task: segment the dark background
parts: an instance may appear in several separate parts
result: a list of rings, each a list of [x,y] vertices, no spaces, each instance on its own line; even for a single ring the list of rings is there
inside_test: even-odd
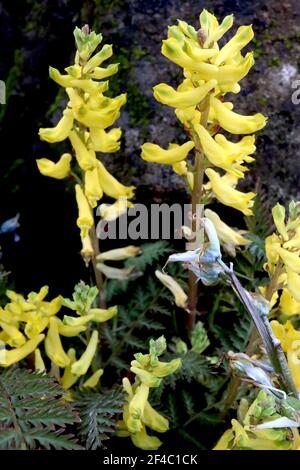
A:
[[[160,54],[161,40],[167,35],[167,26],[173,24],[177,18],[188,21],[197,28],[199,14],[204,7],[211,10],[220,18],[234,12],[236,21],[233,30],[241,24],[254,24],[255,40],[251,45],[255,50],[256,64],[242,84],[242,93],[232,96],[237,111],[247,114],[262,112],[269,117],[269,123],[259,136],[257,143],[257,160],[245,184],[247,189],[258,187],[271,206],[278,199],[286,204],[292,197],[299,198],[300,188],[299,182],[300,106],[291,104],[292,81],[300,78],[300,4],[298,0],[280,1],[222,1],[142,0],[91,1],[63,0],[53,1],[9,0],[0,2],[0,78],[7,83],[7,104],[0,107],[1,176],[0,195],[0,223],[20,212],[20,243],[14,243],[12,235],[0,235],[4,266],[10,271],[18,291],[34,290],[48,283],[53,294],[69,295],[75,283],[81,278],[86,279],[87,275],[79,254],[81,246],[76,221],[77,211],[71,182],[58,181],[40,176],[35,163],[35,158],[56,158],[67,149],[66,144],[50,145],[39,141],[38,129],[56,124],[65,105],[63,91],[48,78],[48,65],[61,69],[72,63],[74,52],[73,29],[86,23],[103,34],[105,43],[113,43],[115,54],[111,61],[120,63],[120,73],[111,79],[111,93],[128,92],[128,101],[119,123],[124,129],[122,152],[105,157],[105,161],[111,171],[126,184],[134,184],[138,187],[136,200],[140,202],[185,201],[186,195],[180,179],[166,167],[142,162],[139,156],[139,146],[147,140],[163,145],[185,139],[171,109],[156,102],[152,96],[152,87],[162,81],[172,84],[178,83],[181,70]]]

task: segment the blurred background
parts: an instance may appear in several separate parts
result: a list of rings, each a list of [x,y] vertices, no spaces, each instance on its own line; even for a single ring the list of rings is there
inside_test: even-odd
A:
[[[164,58],[160,53],[161,42],[167,33],[167,27],[181,18],[198,28],[198,15],[204,7],[211,10],[220,18],[233,12],[235,16],[233,31],[241,24],[253,24],[255,36],[250,48],[255,50],[256,63],[248,77],[243,80],[241,94],[230,97],[235,104],[236,111],[246,114],[261,112],[269,117],[268,125],[258,134],[256,162],[245,182],[245,189],[258,188],[270,206],[278,199],[281,203],[300,196],[300,167],[299,163],[300,133],[300,107],[291,102],[293,80],[300,79],[300,0],[253,0],[198,1],[168,0],[50,0],[1,0],[0,6],[0,79],[6,82],[6,105],[0,105],[1,178],[0,193],[0,225],[18,213],[20,226],[16,234],[3,229],[0,238],[3,265],[9,273],[8,282],[14,281],[14,287],[21,292],[38,289],[44,284],[50,284],[52,293],[70,294],[75,283],[86,276],[84,265],[79,254],[81,246],[76,223],[77,211],[71,182],[58,181],[40,176],[34,160],[43,157],[57,159],[61,153],[68,150],[66,143],[51,145],[39,140],[38,129],[56,124],[66,103],[63,89],[48,78],[48,65],[62,70],[73,62],[74,54],[73,28],[87,23],[97,32],[103,32],[104,42],[114,44],[114,55],[110,62],[120,62],[119,73],[110,79],[110,93],[114,95],[123,92],[128,92],[128,100],[118,124],[124,129],[122,151],[103,157],[109,168],[124,183],[137,185],[137,201],[167,202],[177,200],[187,202],[182,182],[164,166],[147,164],[140,159],[140,145],[148,140],[161,145],[186,140],[171,109],[158,103],[152,97],[152,87],[161,81],[174,85],[179,83],[181,69]]]

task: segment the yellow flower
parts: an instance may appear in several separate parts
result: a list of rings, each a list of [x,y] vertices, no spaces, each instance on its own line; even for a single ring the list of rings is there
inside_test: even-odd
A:
[[[273,207],[272,211],[273,219],[278,232],[283,237],[284,241],[288,241],[289,237],[287,229],[285,225],[285,208],[278,203]]]
[[[68,176],[71,170],[70,163],[72,159],[72,155],[66,153],[61,156],[60,160],[56,163],[52,162],[52,161],[45,158],[39,159],[36,160],[38,168],[41,174],[45,176],[52,177],[58,179],[62,179]]]
[[[46,370],[46,368],[39,348],[36,348],[34,352],[35,358],[35,370],[41,371],[42,372]]]
[[[292,270],[290,269],[286,266],[285,271],[286,269],[287,279],[287,286],[291,294],[292,294],[296,301],[300,301],[300,275]]]
[[[7,367],[20,361],[26,357],[33,352],[34,352],[38,345],[43,340],[45,336],[44,334],[40,334],[40,335],[28,340],[20,347],[9,350],[2,350],[0,358],[1,358],[0,367]]]
[[[47,335],[45,341],[45,349],[47,355],[53,363],[60,367],[65,367],[69,364],[70,360],[68,356],[65,352],[62,345],[59,334],[58,327],[57,319],[55,317],[51,317],[49,323],[49,327]]]
[[[67,354],[69,358],[69,364],[65,367],[64,372],[60,380],[60,382],[62,386],[65,390],[69,390],[79,379],[79,375],[76,375],[72,373],[72,366],[76,361],[76,353],[75,349],[71,348],[70,347]]]
[[[130,246],[119,248],[107,251],[99,254],[96,258],[99,261],[120,261],[125,260],[132,257],[136,257],[138,255],[142,252],[141,248],[132,245],[128,245]]]
[[[4,322],[0,322],[1,329],[6,333],[7,337],[7,338],[6,342],[9,346],[18,348],[19,347],[23,346],[25,344],[26,340],[25,336],[22,334],[16,326]]]
[[[178,65],[189,70],[194,71],[201,72],[204,74],[203,78],[208,80],[214,78],[214,74],[218,73],[218,69],[216,66],[204,63],[204,61],[210,59],[219,52],[215,49],[201,49],[200,46],[196,49],[197,53],[197,61],[183,50],[185,43],[184,39],[182,44],[173,37],[169,37],[168,39],[163,41],[161,52],[164,56]]]
[[[102,369],[98,369],[97,371],[93,373],[91,377],[85,381],[82,385],[83,388],[93,388],[97,386],[101,377],[103,376],[104,370]]]
[[[287,250],[279,246],[274,246],[274,247],[288,270],[290,270],[291,273],[295,273],[300,274],[300,260],[299,253],[290,252]]]
[[[129,431],[134,433],[141,430],[142,426],[142,420],[146,403],[148,399],[149,391],[149,387],[142,383],[142,384],[137,387],[133,396],[129,403],[129,417],[127,421],[127,426]]]
[[[98,343],[98,333],[95,329],[92,333],[92,334],[86,349],[84,353],[82,354],[81,358],[72,364],[71,369],[72,374],[80,376],[85,374],[89,368],[96,352],[97,347]]]
[[[88,150],[85,144],[76,131],[70,131],[69,138],[72,145],[75,151],[77,161],[80,167],[85,171],[94,169],[97,165],[97,161],[95,153],[93,150]]]
[[[106,67],[107,68],[96,67],[89,72],[89,76],[94,79],[101,80],[110,76],[118,72],[118,65],[120,64],[111,64]]]
[[[131,434],[131,438],[133,443],[136,447],[141,449],[144,450],[156,450],[161,446],[162,442],[155,436],[149,436],[146,431],[145,426],[143,426],[141,430],[137,433]]]
[[[128,198],[133,197],[135,188],[133,186],[127,187],[122,184],[106,170],[105,166],[98,160],[97,165],[99,178],[101,187],[106,194],[114,199],[118,199],[123,197]]]
[[[253,198],[257,195],[252,192],[247,193],[243,193],[233,188],[230,183],[230,179],[226,178],[227,174],[221,177],[218,173],[211,169],[207,169],[205,173],[208,177],[213,191],[218,200],[225,205],[232,207],[240,211],[246,216],[252,215],[251,207],[253,206]]]
[[[281,311],[284,315],[291,316],[295,315],[300,314],[300,302],[296,300],[295,299],[291,294],[289,290],[290,289],[284,288],[281,295],[280,300],[279,306]]]
[[[111,130],[107,132],[103,129],[101,129],[94,127],[90,127],[90,137],[91,143],[93,150],[102,152],[107,153],[112,153],[118,151],[120,148],[120,144],[119,140],[122,132],[120,128],[116,128]]]
[[[147,401],[144,408],[143,419],[143,423],[147,426],[155,431],[162,433],[168,431],[169,427],[169,421],[161,415],[154,409],[153,408],[148,401]]]
[[[130,279],[132,275],[136,275],[132,273],[135,268],[134,265],[124,268],[117,268],[108,266],[103,263],[96,263],[96,268],[100,271],[109,279],[126,280]]]
[[[82,248],[80,253],[81,255],[84,259],[86,263],[89,263],[90,259],[94,256],[94,251],[91,240],[89,235],[86,235],[86,236],[82,238]]]
[[[255,132],[263,128],[266,124],[266,117],[259,113],[258,113],[253,116],[246,116],[238,114],[228,109],[227,106],[218,99],[211,97],[211,104],[216,115],[218,121],[223,129],[233,134],[250,134]]]
[[[142,152],[141,156],[144,160],[157,163],[166,164],[174,164],[180,162],[185,159],[192,148],[194,148],[194,144],[191,140],[181,145],[174,144],[170,144],[168,149],[166,150],[155,144],[149,143],[143,144],[141,148]]]
[[[76,195],[76,199],[78,207],[78,211],[77,226],[80,228],[81,236],[83,239],[87,236],[90,229],[93,225],[94,221],[89,204],[79,184],[75,186]]]
[[[111,57],[113,52],[112,50],[112,46],[110,45],[104,45],[101,50],[90,59],[87,62],[84,66],[83,71],[85,73],[89,73],[97,67],[98,67],[106,60]]]
[[[178,284],[176,280],[174,279],[169,275],[163,273],[156,269],[155,273],[156,277],[171,291],[174,296],[176,305],[181,308],[186,309],[187,307],[187,296],[182,287]]]
[[[85,181],[84,179],[85,185],[84,187],[85,191],[85,195],[91,207],[94,208],[97,206],[97,202],[101,199],[103,195],[103,191],[101,186],[100,184],[98,171],[96,167],[95,168],[91,170],[87,170],[85,173]]]
[[[254,35],[251,24],[248,26],[243,26],[239,27],[236,33],[231,40],[229,40],[212,60],[215,65],[219,65],[237,56],[241,49],[247,45],[252,39]]]
[[[283,350],[287,353],[288,365],[294,381],[297,388],[300,389],[300,331],[295,330],[291,322],[287,321],[283,326],[277,320],[271,321],[271,326],[275,335],[281,342]]]
[[[164,104],[177,108],[185,108],[189,107],[194,106],[200,103],[205,97],[217,84],[217,80],[211,80],[206,83],[195,88],[192,88],[186,91],[176,91],[171,87],[166,84],[162,83],[157,85],[153,88],[154,92],[154,96],[156,100]]]
[[[120,197],[120,199],[117,199],[115,203],[111,204],[104,204],[104,203],[99,206],[99,212],[102,218],[103,219],[107,221],[112,221],[116,219],[125,213],[126,213],[128,208],[133,206],[133,204],[125,197]]]
[[[204,212],[205,216],[212,221],[217,232],[218,237],[225,248],[228,252],[230,254],[233,256],[236,254],[235,249],[236,246],[243,246],[249,244],[250,240],[242,236],[241,231],[237,231],[233,229],[223,222],[217,214],[213,211],[207,208]]]
[[[56,126],[53,128],[39,128],[39,135],[41,139],[46,141],[50,143],[59,142],[64,140],[68,137],[71,130],[73,126],[73,122],[74,120],[72,111],[70,109],[66,109],[63,113],[63,116]]]
[[[235,159],[234,155],[227,151],[220,145],[219,145],[206,129],[202,125],[198,124],[194,126],[194,128],[199,138],[201,145],[206,156],[211,163],[216,166],[225,170],[230,170]]]

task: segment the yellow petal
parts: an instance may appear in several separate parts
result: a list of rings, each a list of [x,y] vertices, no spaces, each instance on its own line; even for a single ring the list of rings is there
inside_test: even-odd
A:
[[[187,307],[187,296],[182,287],[178,284],[176,280],[174,279],[169,275],[163,273],[156,269],[155,273],[156,277],[171,291],[174,296],[176,305],[181,308],[186,309]]]
[[[118,72],[118,66],[119,64],[115,63],[117,64],[111,64],[106,67],[107,68],[96,67],[91,71],[89,72],[89,76],[94,79],[101,80],[101,79],[109,77],[114,74]]]
[[[169,427],[169,421],[161,415],[154,409],[153,408],[148,401],[147,401],[144,408],[144,412],[143,417],[142,419],[144,424],[155,431],[162,433],[168,431]]]
[[[284,315],[291,316],[295,315],[300,314],[300,302],[296,300],[295,299],[287,288],[284,288],[281,295],[280,300],[279,306],[281,311]]]
[[[203,72],[203,79],[207,80],[214,79],[214,75],[218,74],[218,68],[214,65],[204,63],[206,60],[211,58],[219,52],[215,49],[201,49],[199,48],[197,61],[196,60],[183,51],[182,47],[179,42],[177,42],[175,38],[171,37],[163,41],[161,52],[164,56],[178,65],[189,70]]]
[[[126,268],[121,268],[123,269],[108,266],[103,263],[96,263],[96,268],[100,271],[109,279],[127,280],[133,277],[134,276],[135,278],[136,273],[132,273],[136,266],[133,265]]]
[[[211,169],[207,169],[205,173],[208,177],[210,181],[212,189],[217,199],[225,205],[232,207],[240,211],[245,215],[252,215],[251,207],[253,206],[253,198],[257,195],[252,192],[247,193],[243,193],[235,189],[226,181],[225,176],[221,177],[218,173]]]
[[[104,372],[104,369],[98,369],[97,371],[93,373],[91,377],[85,381],[82,385],[83,388],[93,388],[97,386],[99,382],[99,381],[102,376]]]
[[[300,260],[299,253],[294,253],[287,250],[278,246],[274,247],[287,268],[292,272],[299,274],[300,274]]]
[[[248,156],[254,153],[256,149],[255,144],[255,135],[250,136],[246,136],[242,138],[239,142],[234,143],[229,141],[225,136],[221,134],[217,134],[214,138],[217,143],[228,153],[232,154],[236,159],[242,159],[246,156]]]
[[[149,436],[146,432],[144,425],[141,430],[142,431],[136,432],[138,433],[131,434],[131,439],[134,445],[138,448],[145,450],[156,450],[160,447],[162,443],[157,437],[153,436]]]
[[[67,337],[73,337],[77,336],[82,332],[86,330],[86,326],[82,325],[70,326],[63,323],[60,319],[56,319],[58,328],[58,331],[59,335]]]
[[[35,370],[41,371],[42,372],[46,370],[46,368],[39,348],[38,348],[34,350],[35,358]]]
[[[70,347],[67,354],[69,358],[69,364],[65,367],[64,372],[60,380],[62,387],[66,390],[70,389],[78,380],[79,376],[72,373],[71,369],[73,364],[76,362],[76,353],[75,349],[71,348]]]
[[[86,64],[84,65],[83,70],[84,73],[88,73],[92,71],[97,67],[98,67],[106,60],[111,57],[113,52],[112,50],[112,46],[110,45],[104,45],[101,50],[92,57],[92,58],[88,60]]]
[[[120,199],[116,200],[116,202],[112,204],[101,204],[99,207],[99,212],[102,218],[103,219],[107,221],[112,221],[116,219],[125,213],[126,213],[128,208],[133,206],[133,204],[125,197],[121,197]]]
[[[288,232],[285,225],[285,208],[278,203],[272,208],[272,213],[275,225],[280,235],[282,235],[283,238],[286,242],[289,238]]]
[[[43,340],[45,336],[43,333],[27,341],[23,346],[9,350],[1,350],[1,358],[0,367],[7,367],[20,361],[26,357],[34,351],[37,347],[39,343]]]
[[[70,360],[69,358],[63,349],[58,330],[58,325],[57,320],[54,316],[50,318],[50,323],[47,335],[45,341],[45,349],[47,355],[53,363],[60,367],[65,367],[69,364]]]
[[[81,233],[81,237],[83,238],[87,236],[90,229],[93,225],[94,221],[89,204],[79,184],[75,186],[76,195],[76,199],[78,208],[78,212],[77,225],[80,229]]]
[[[76,131],[70,131],[69,138],[71,143],[75,151],[77,161],[80,167],[85,171],[94,169],[97,165],[97,161],[95,153],[93,150],[88,150],[85,144]]]
[[[261,129],[265,126],[266,122],[266,117],[259,113],[252,116],[248,116],[240,115],[230,110],[218,99],[211,97],[211,103],[216,115],[218,121],[223,129],[234,134],[248,134],[253,133]]]
[[[222,92],[228,92],[230,91],[238,93],[240,91],[240,87],[236,88],[237,83],[245,77],[248,73],[250,69],[254,64],[253,53],[248,53],[239,64],[235,64],[225,65],[219,67],[219,72],[217,76],[218,84]]]
[[[85,173],[85,195],[91,207],[94,208],[97,206],[97,202],[101,199],[103,195],[103,191],[100,184],[99,174],[97,169],[96,167],[92,170],[87,170]]]
[[[72,159],[72,155],[66,153],[61,156],[60,160],[56,163],[52,162],[52,161],[45,158],[39,159],[36,160],[38,168],[41,174],[45,176],[52,177],[58,179],[62,179],[68,176],[71,170],[70,163]]]
[[[222,38],[225,33],[232,27],[233,23],[233,16],[232,14],[225,17],[220,25],[218,26],[209,33],[207,38],[204,43],[204,47],[209,47],[210,44],[217,41]]]
[[[191,89],[187,91],[176,91],[171,87],[163,83],[157,85],[153,88],[154,92],[154,96],[156,100],[164,104],[177,108],[184,108],[194,106],[200,103],[205,97],[217,84],[217,80],[211,80],[206,83],[196,88]]]
[[[223,222],[218,215],[213,211],[207,208],[204,213],[206,217],[210,219],[213,223],[217,232],[219,238],[221,242],[227,245],[233,245],[233,247],[243,245],[247,245],[251,241],[242,236],[240,232],[233,229]]]
[[[120,261],[125,260],[132,257],[136,257],[137,255],[141,254],[142,251],[140,247],[132,246],[134,245],[129,245],[129,246],[121,248],[119,248],[107,251],[99,254],[96,258],[99,261]]]
[[[90,129],[90,135],[91,143],[93,150],[106,153],[112,153],[118,151],[120,148],[120,144],[119,140],[121,136],[121,129],[117,128],[111,130],[107,132],[103,129],[92,127]]]
[[[230,154],[228,151],[226,152],[223,147],[218,144],[213,138],[207,130],[201,125],[197,123],[194,128],[199,138],[204,152],[209,161],[214,165],[225,170],[229,170],[232,166],[234,159],[234,155]]]
[[[88,314],[93,316],[92,320],[99,323],[105,322],[110,319],[117,315],[118,311],[118,307],[117,306],[113,306],[106,309],[97,308],[93,308],[89,310]]]
[[[0,322],[0,326],[5,333],[6,333],[8,337],[7,341],[6,341],[9,346],[13,347],[17,347],[17,348],[22,346],[25,344],[26,340],[25,336],[20,332],[16,326],[11,325],[4,322]]]
[[[41,139],[46,141],[50,143],[61,142],[67,138],[73,126],[73,122],[74,120],[72,111],[70,109],[66,109],[63,113],[63,115],[61,119],[55,127],[51,128],[39,128],[39,135]]]
[[[98,333],[95,329],[92,333],[92,334],[86,349],[79,360],[74,363],[71,368],[72,373],[80,376],[85,374],[89,368],[96,352],[97,347],[98,343]]]
[[[287,286],[290,292],[296,301],[300,302],[300,275],[292,270],[286,267],[287,279]]]
[[[185,159],[192,148],[194,148],[194,142],[189,141],[181,145],[172,145],[166,150],[155,144],[149,143],[143,144],[141,148],[142,152],[141,156],[144,160],[157,163],[164,164],[174,164],[180,162]]]
[[[109,196],[115,199],[118,199],[123,197],[128,198],[133,197],[134,191],[134,186],[127,187],[122,184],[112,175],[108,172],[103,164],[98,160],[98,172],[99,176],[100,184],[104,192]]]
[[[146,403],[148,399],[149,391],[149,387],[143,384],[140,384],[136,389],[134,395],[129,404],[129,411],[130,415],[132,415],[134,419],[141,419],[143,418],[144,410]],[[129,431],[133,431],[130,429],[129,427]]]
[[[219,52],[213,59],[212,62],[216,65],[220,65],[230,58],[236,56],[240,50],[248,44],[252,39],[254,35],[253,30],[251,25],[247,26],[243,26],[239,27],[236,33],[231,40],[227,42]]]

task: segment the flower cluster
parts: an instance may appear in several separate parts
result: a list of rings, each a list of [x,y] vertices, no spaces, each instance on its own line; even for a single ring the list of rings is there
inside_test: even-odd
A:
[[[80,358],[76,359],[75,349],[71,349],[66,353],[62,343],[62,337],[76,337],[87,330],[91,324],[105,322],[117,314],[117,307],[107,309],[91,308],[95,298],[98,293],[98,289],[87,286],[77,285],[72,301],[58,296],[49,302],[44,300],[48,292],[48,286],[43,286],[38,293],[33,292],[29,293],[26,299],[20,294],[8,290],[7,295],[10,300],[0,312],[0,339],[5,348],[1,349],[0,360],[0,367],[7,367],[20,361],[34,352],[35,368],[39,370],[46,370],[46,368],[40,346],[43,341],[45,354],[50,360],[52,366],[64,369],[63,377],[57,376],[66,390],[69,388],[82,376],[86,374],[95,355],[98,344],[98,331],[92,330],[85,350]],[[57,315],[63,304],[77,313],[76,317],[65,315],[62,321]],[[92,382],[101,375],[101,370],[95,372]]]
[[[112,153],[118,151],[120,147],[121,128],[108,129],[118,118],[120,114],[120,109],[126,101],[126,95],[122,94],[114,98],[109,98],[104,94],[108,89],[110,82],[106,79],[117,72],[119,64],[111,64],[105,68],[101,67],[102,63],[112,56],[112,45],[104,45],[99,52],[94,53],[102,39],[102,35],[82,29],[76,28],[74,33],[77,47],[74,64],[65,69],[66,74],[61,74],[57,69],[50,67],[50,77],[57,83],[64,88],[68,96],[67,105],[62,117],[54,128],[41,128],[39,132],[40,138],[50,143],[60,142],[69,139],[75,154],[77,163],[81,171],[83,182],[75,186],[78,213],[77,224],[79,228],[82,241],[82,256],[87,260],[93,256],[94,250],[89,233],[94,224],[92,211],[104,194],[117,201],[110,207],[110,213],[114,213],[116,217],[126,210],[130,203],[128,199],[132,198],[134,187],[126,187],[110,174],[95,152]],[[38,168],[43,175],[59,179],[65,178],[70,174],[72,156],[68,153],[64,153],[56,164],[45,158],[37,160]]]
[[[283,287],[287,289],[290,297],[299,302],[300,300],[300,217],[299,204],[293,201],[289,204],[289,214],[286,221],[285,208],[279,204],[274,207],[272,211],[274,221],[277,231],[272,234],[267,238],[265,243],[267,260],[265,267],[271,278],[276,278],[276,282],[273,288],[274,292]],[[287,300],[287,294],[285,289],[285,300]]]
[[[119,436],[124,437],[130,436],[135,446],[145,450],[157,450],[162,443],[157,437],[148,435],[146,431],[146,426],[155,431],[161,433],[166,432],[169,428],[168,420],[153,409],[148,400],[150,389],[159,386],[163,378],[175,372],[181,365],[181,359],[175,359],[168,362],[159,361],[158,357],[166,350],[166,342],[164,337],[160,337],[155,341],[150,339],[150,347],[149,354],[138,353],[134,355],[135,359],[131,363],[131,370],[136,376],[135,382],[132,386],[127,377],[123,379],[123,386],[127,396],[126,404],[124,405],[123,416],[123,420],[119,422]]]
[[[281,417],[276,408],[276,403],[274,397],[268,395],[265,391],[261,391],[250,407],[246,399],[242,399],[238,412],[239,420],[231,419],[232,428],[225,432],[213,450],[299,450],[300,446],[300,437],[297,429],[293,428],[288,429],[283,426],[277,429],[269,427],[270,422]]]
[[[235,189],[239,181],[248,169],[244,164],[254,161],[252,155],[255,150],[255,138],[252,134],[266,126],[266,119],[261,113],[250,116],[241,115],[234,112],[232,102],[224,102],[224,96],[227,92],[238,93],[240,89],[239,81],[247,75],[254,62],[252,51],[242,56],[241,50],[253,39],[253,31],[251,26],[241,26],[236,33],[221,49],[217,43],[233,25],[233,16],[229,15],[219,24],[215,16],[203,9],[200,18],[201,29],[197,31],[191,26],[182,21],[178,21],[178,25],[169,27],[168,38],[163,41],[162,54],[170,60],[183,68],[184,79],[176,90],[167,84],[161,83],[154,87],[154,96],[160,102],[174,108],[176,115],[189,137],[189,141],[181,145],[170,144],[168,150],[151,143],[145,143],[142,147],[142,158],[147,161],[172,165],[174,171],[186,178],[191,189],[200,182],[194,180],[199,178],[187,159],[189,153],[194,147],[196,158],[197,153],[203,155],[202,168],[208,179],[201,198],[198,203],[209,200],[213,196],[226,205],[234,208],[246,215],[252,215],[254,192],[243,193]],[[222,134],[218,133],[220,128],[233,134],[246,134],[239,142],[231,142]]]

